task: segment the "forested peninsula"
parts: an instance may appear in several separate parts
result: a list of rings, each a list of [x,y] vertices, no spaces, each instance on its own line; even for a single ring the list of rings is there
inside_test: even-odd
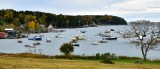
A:
[[[56,28],[73,28],[82,27],[88,25],[86,26],[99,25],[127,25],[127,22],[122,18],[117,16],[109,15],[105,14],[107,15],[66,15],[49,13],[37,11],[27,11],[29,10],[23,11],[16,11],[12,9],[4,9],[0,10],[0,27],[2,31],[2,28],[7,27],[16,27],[17,29],[21,27],[22,29],[22,27],[26,30],[31,29],[31,27],[34,27],[34,30],[39,30],[39,29],[43,24],[46,28],[47,27],[50,25],[51,25]],[[33,25],[35,26],[32,26]]]

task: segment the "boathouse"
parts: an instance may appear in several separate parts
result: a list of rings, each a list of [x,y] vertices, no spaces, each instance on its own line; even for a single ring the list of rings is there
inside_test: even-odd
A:
[[[5,32],[8,34],[7,38],[19,38],[20,36],[19,32],[15,30],[12,28],[5,28]]]

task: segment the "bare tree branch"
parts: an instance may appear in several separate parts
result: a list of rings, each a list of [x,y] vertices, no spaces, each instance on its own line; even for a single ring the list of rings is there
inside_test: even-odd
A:
[[[136,47],[140,47],[141,49],[141,50],[143,57],[144,61],[147,59],[147,57],[146,59],[148,51],[152,50],[156,50],[158,47],[159,42],[160,44],[160,39],[159,41],[157,37],[160,35],[160,23],[156,24],[154,23],[150,23],[152,22],[144,20],[140,20],[138,21],[131,22],[131,26],[132,32],[130,33],[134,34],[134,37],[138,39],[134,40],[131,41],[132,44],[135,44]],[[158,30],[158,34],[157,32]]]

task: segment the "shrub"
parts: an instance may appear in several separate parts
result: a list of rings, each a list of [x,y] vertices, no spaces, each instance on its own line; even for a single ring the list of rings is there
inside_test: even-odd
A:
[[[34,54],[28,53],[20,53],[16,54],[8,53],[9,54],[5,53],[0,53],[0,56],[5,56],[18,57],[29,58],[33,58],[46,59],[50,57],[51,56],[45,55]]]
[[[97,53],[95,57],[96,59],[100,59],[101,57],[100,53]]]
[[[60,51],[66,55],[66,56],[72,53],[70,52],[73,52],[74,50],[74,48],[71,43],[65,43],[60,47]]]
[[[147,60],[149,61],[157,63],[160,63],[160,59],[157,59],[153,60]]]
[[[103,59],[102,62],[102,63],[109,64],[116,64],[114,62],[109,59],[105,58],[107,59]]]
[[[142,58],[137,57],[133,57],[123,56],[119,56],[118,59],[132,59],[141,60]]]
[[[101,55],[101,59],[106,59],[104,58],[111,59],[117,59],[117,56],[113,53],[111,54],[109,53],[105,53]]]

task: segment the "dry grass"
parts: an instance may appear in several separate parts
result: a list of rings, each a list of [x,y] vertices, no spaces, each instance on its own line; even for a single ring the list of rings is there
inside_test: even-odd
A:
[[[27,58],[13,57],[9,57],[1,56],[0,59],[0,69],[160,69],[160,66],[157,64],[136,64],[132,63],[118,62],[114,62],[117,64],[105,64],[98,62],[100,61],[86,60],[74,60],[58,59],[43,59]]]

